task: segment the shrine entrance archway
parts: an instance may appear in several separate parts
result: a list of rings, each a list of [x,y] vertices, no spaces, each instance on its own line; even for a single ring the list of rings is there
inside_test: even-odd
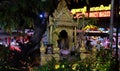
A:
[[[59,34],[59,38],[65,39],[68,38],[68,32],[67,34],[66,30],[62,30]]]
[[[61,30],[61,31],[58,36],[59,40],[58,38],[58,47],[61,49],[69,49],[69,45],[68,34],[66,31],[67,30]]]

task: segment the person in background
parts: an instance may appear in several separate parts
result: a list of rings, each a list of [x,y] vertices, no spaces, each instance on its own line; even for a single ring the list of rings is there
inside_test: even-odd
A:
[[[86,50],[91,51],[92,49],[91,40],[88,40],[87,38],[86,43]]]
[[[24,39],[24,44],[27,44],[29,41],[29,36],[25,36]]]
[[[10,48],[9,49],[13,51],[16,51],[21,52],[21,49],[19,47],[19,43],[16,42],[16,37],[12,38],[12,40],[10,44]]]
[[[120,41],[118,44],[118,49],[120,49]]]
[[[102,46],[100,43],[102,43],[98,40],[96,45],[97,51],[101,51],[100,50]]]
[[[71,55],[75,55],[75,51],[76,47],[74,43],[72,44]]]

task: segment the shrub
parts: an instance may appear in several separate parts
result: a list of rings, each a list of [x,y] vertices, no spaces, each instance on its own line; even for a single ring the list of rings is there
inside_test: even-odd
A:
[[[94,58],[92,57],[81,60],[76,59],[76,61],[69,61],[66,59],[63,60],[58,62],[57,62],[53,57],[51,61],[47,62],[48,63],[33,70],[36,71],[113,71],[112,66],[116,65],[115,64],[115,59],[112,57],[111,50],[105,49],[106,50],[102,50],[98,52],[97,53],[96,58]]]

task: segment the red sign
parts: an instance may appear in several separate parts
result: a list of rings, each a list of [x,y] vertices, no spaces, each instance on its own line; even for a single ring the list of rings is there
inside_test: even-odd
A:
[[[110,17],[110,11],[102,11],[104,12],[99,12],[99,17]]]
[[[99,17],[99,12],[90,12],[89,15],[89,17]]]
[[[83,14],[86,16],[84,17],[89,17],[87,16],[92,17],[110,17],[110,11],[102,11],[98,12],[90,12],[89,14],[87,13]],[[82,18],[82,13],[76,13],[75,19],[76,18]]]

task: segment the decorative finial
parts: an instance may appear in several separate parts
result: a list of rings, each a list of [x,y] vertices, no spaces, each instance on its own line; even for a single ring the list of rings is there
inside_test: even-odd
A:
[[[57,8],[58,11],[64,9],[62,8],[67,8],[67,4],[65,0],[60,0],[60,1]]]

